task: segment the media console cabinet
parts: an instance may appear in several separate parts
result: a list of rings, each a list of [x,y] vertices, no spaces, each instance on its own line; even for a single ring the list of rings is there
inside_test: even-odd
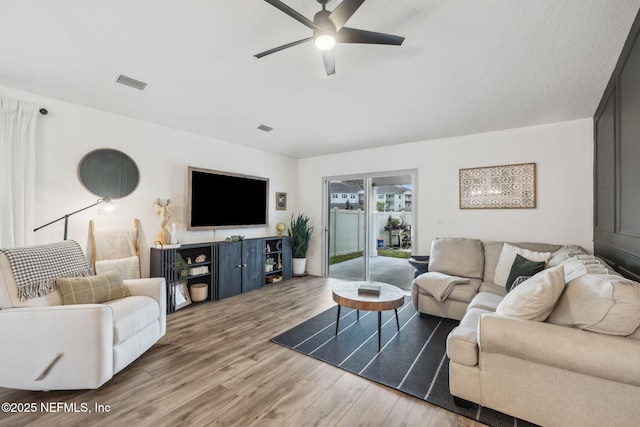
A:
[[[208,291],[205,302],[218,300],[254,290],[266,285],[292,278],[292,249],[290,236],[278,237],[252,238],[234,242],[211,242],[192,244],[184,244],[177,248],[151,248],[150,259],[150,277],[164,277],[167,284],[167,313],[174,312],[180,300],[179,293],[181,288],[190,293],[190,287],[196,284],[206,284]]]

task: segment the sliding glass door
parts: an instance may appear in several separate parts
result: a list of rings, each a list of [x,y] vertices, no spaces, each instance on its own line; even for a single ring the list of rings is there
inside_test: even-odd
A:
[[[342,277],[357,280],[366,280],[365,261],[365,246],[366,242],[365,229],[365,178],[351,178],[349,179],[330,179],[326,181],[326,185],[328,197],[327,229],[328,235],[328,268],[327,272],[329,276]]]
[[[404,171],[393,173],[367,174],[359,176],[325,178],[325,192],[326,210],[325,221],[326,272],[327,276],[358,280],[380,281],[393,284],[402,288],[409,288],[412,277],[412,270],[407,260],[411,256],[413,239],[415,238],[414,213],[416,171]]]

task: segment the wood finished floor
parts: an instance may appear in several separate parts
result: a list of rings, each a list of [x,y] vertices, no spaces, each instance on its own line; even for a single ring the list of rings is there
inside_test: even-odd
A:
[[[387,426],[459,426],[474,427],[483,425],[402,393],[362,378],[271,342],[271,338],[332,306],[331,285],[336,279],[305,277],[271,285],[256,291],[219,301],[189,307],[168,316],[166,336],[136,361],[97,390],[41,392],[30,392],[0,388],[0,402],[57,403],[86,404],[93,410],[95,404],[111,406],[109,413],[47,413],[41,412],[16,414],[0,413],[0,426],[166,426]]]

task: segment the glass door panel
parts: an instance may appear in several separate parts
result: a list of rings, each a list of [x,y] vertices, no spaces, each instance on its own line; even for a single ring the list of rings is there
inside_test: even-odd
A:
[[[412,244],[414,237],[414,194],[415,173],[410,171],[405,173],[370,174],[359,177],[334,177],[325,180],[326,202],[327,209],[326,232],[327,258],[326,271],[328,276],[359,280],[368,280],[389,283],[405,289],[410,289],[413,272],[408,260],[412,252]]]
[[[412,268],[408,262],[412,252],[413,226],[413,181],[411,175],[394,175],[392,176],[376,176],[371,178],[370,195],[370,220],[371,250],[369,251],[368,274],[369,280],[389,283],[404,289],[409,289],[412,281]]]
[[[357,280],[365,280],[366,275],[365,262],[365,191],[365,182],[363,178],[351,178],[346,180],[332,179],[326,181],[328,201],[327,243],[328,247],[328,276],[339,277]]]

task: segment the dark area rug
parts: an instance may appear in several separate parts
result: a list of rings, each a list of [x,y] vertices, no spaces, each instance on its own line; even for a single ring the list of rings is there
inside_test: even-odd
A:
[[[335,335],[337,305],[276,337],[272,341],[363,377],[427,401],[453,412],[494,427],[536,426],[525,421],[474,404],[470,410],[456,406],[449,392],[449,360],[446,355],[446,339],[450,331],[458,325],[458,321],[434,317],[422,318],[415,311],[409,298],[405,298],[405,303],[398,311],[400,329],[398,333],[393,310],[382,312],[382,350],[377,352],[377,312],[361,311],[358,322],[355,310],[342,307],[338,336]]]

